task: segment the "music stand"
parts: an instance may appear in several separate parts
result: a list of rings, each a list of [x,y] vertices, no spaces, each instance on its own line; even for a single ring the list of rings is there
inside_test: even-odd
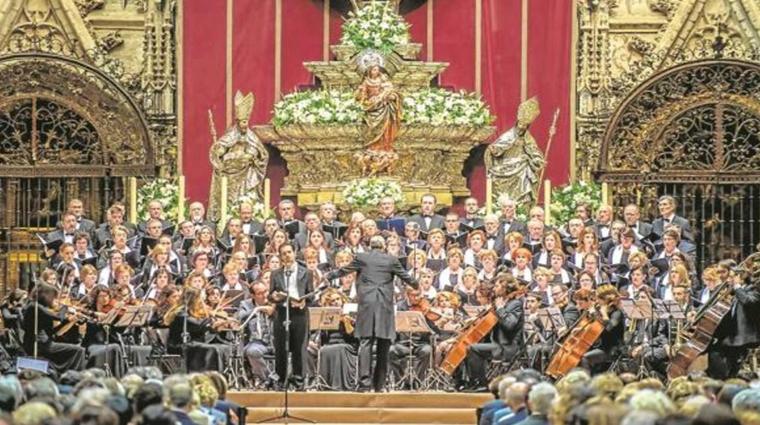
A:
[[[342,312],[342,308],[338,307],[309,307],[309,331],[334,331],[340,329],[340,324]],[[323,378],[321,374],[321,341],[317,350],[316,374],[316,378],[312,388],[318,390],[327,386],[327,382]]]
[[[538,319],[540,322],[544,331],[550,335],[545,338],[549,340],[549,347],[554,347],[554,339],[559,335],[562,330],[566,331],[567,325],[560,309],[555,306],[550,306],[538,310]],[[548,358],[545,357],[551,353],[540,349],[541,359],[541,368],[542,372],[548,364]],[[542,342],[546,342],[542,337]]]
[[[407,365],[405,374],[399,380],[399,382],[408,381],[410,391],[415,389],[415,382],[421,387],[423,384],[419,377],[415,376],[413,369],[414,355],[414,351],[412,343],[412,338],[413,334],[431,334],[432,331],[422,313],[418,311],[397,311],[395,314],[395,332],[400,333],[407,334],[409,343],[409,354],[407,360]]]

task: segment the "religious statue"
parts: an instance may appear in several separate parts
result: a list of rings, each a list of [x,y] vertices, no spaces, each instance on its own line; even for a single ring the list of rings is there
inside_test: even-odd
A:
[[[358,70],[363,75],[363,79],[355,94],[357,100],[363,106],[365,127],[364,138],[365,153],[357,154],[357,159],[363,166],[364,174],[370,173],[374,175],[383,172],[390,173],[398,156],[394,151],[394,143],[400,127],[402,115],[402,96],[395,88],[384,68],[384,58],[380,53],[373,51],[366,51],[358,56]]]
[[[269,155],[264,145],[248,126],[249,120],[254,104],[254,97],[251,92],[244,96],[238,91],[235,96],[234,101],[236,124],[227,130],[221,137],[217,139],[213,119],[209,110],[211,131],[214,142],[210,149],[209,156],[213,168],[210,209],[209,213],[211,217],[218,217],[219,213],[222,177],[227,177],[227,192],[228,204],[243,195],[252,195],[259,200],[263,201],[263,187]]]
[[[515,126],[500,136],[495,142],[488,146],[484,158],[487,169],[488,178],[492,180],[493,193],[497,195],[506,194],[518,204],[532,205],[536,199],[535,195],[539,182],[541,171],[545,163],[544,157],[528,129],[530,125],[538,116],[540,112],[538,102],[534,97],[520,104],[518,111],[517,122]]]

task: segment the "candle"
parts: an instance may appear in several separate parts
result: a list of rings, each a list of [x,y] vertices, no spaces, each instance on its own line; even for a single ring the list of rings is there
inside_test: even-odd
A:
[[[544,197],[545,223],[547,225],[551,223],[551,181],[547,178],[544,182]]]
[[[271,182],[269,178],[265,178],[264,183],[264,204],[267,211],[270,209],[271,201]]]
[[[228,179],[225,175],[221,180],[220,195],[220,220],[221,228],[226,227],[227,218],[228,190]]]
[[[486,179],[486,213],[491,215],[493,206],[492,205],[492,196],[493,198],[492,189],[492,181],[489,176]]]
[[[137,177],[130,177],[128,182],[129,202],[129,217],[132,223],[137,223],[138,219],[137,214]]]
[[[177,220],[178,222],[182,222],[184,219],[185,207],[184,203],[185,199],[185,176],[181,175],[178,179],[178,197]]]
[[[607,182],[603,182],[601,185],[602,205],[609,205],[609,195],[608,190],[609,190]]]

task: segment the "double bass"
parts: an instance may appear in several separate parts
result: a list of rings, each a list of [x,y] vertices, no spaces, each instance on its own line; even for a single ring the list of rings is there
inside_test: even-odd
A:
[[[722,319],[730,312],[733,300],[733,296],[728,282],[723,282],[708,301],[697,313],[693,321],[687,327],[689,335],[674,354],[667,369],[667,375],[670,380],[687,374],[689,369],[698,357],[706,352]]]

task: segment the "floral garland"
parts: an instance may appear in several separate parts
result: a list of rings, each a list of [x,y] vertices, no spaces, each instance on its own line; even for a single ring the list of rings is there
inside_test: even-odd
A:
[[[274,127],[279,127],[296,124],[317,124],[321,125],[338,124],[354,124],[360,122],[363,112],[361,106],[356,100],[352,92],[335,90],[311,90],[300,92],[295,92],[287,95],[275,105],[273,121]]]
[[[479,95],[462,91],[454,92],[437,88],[432,88],[405,95],[403,101],[403,121],[408,124],[427,124],[437,126],[449,125],[458,126],[483,126],[491,124],[495,118],[491,113],[486,104],[481,100]]]
[[[256,196],[248,194],[244,195],[241,195],[232,202],[228,209],[232,218],[239,218],[239,208],[241,204],[246,203],[251,204],[253,211],[253,218],[261,222],[269,218],[275,217],[274,210],[265,207],[264,203],[260,202]]]
[[[386,54],[394,50],[395,46],[408,44],[410,40],[409,26],[393,8],[389,7],[390,2],[373,2],[372,2],[355,12],[349,12],[349,18],[343,23],[341,44],[352,46],[359,51],[370,49],[378,50]]]
[[[137,209],[139,220],[147,220],[149,217],[148,204],[154,200],[161,202],[164,212],[165,217],[177,217],[179,201],[179,189],[178,185],[174,179],[157,178],[143,184],[137,191]]]
[[[392,197],[397,204],[403,203],[403,192],[400,185],[396,182],[375,178],[363,178],[351,181],[342,193],[345,202],[354,208],[359,209],[377,206],[382,198],[387,197]]]
[[[404,94],[402,122],[409,124],[444,126],[481,126],[490,125],[495,119],[486,104],[475,93],[456,92],[435,88]],[[351,92],[335,90],[312,90],[288,94],[275,105],[273,124],[277,127],[299,124],[320,125],[361,124],[363,113],[362,107]]]
[[[594,211],[598,209],[601,204],[601,188],[598,184],[591,182],[578,181],[552,190],[551,214],[552,218],[555,223],[565,223],[575,216],[575,210],[578,204],[585,203]]]

